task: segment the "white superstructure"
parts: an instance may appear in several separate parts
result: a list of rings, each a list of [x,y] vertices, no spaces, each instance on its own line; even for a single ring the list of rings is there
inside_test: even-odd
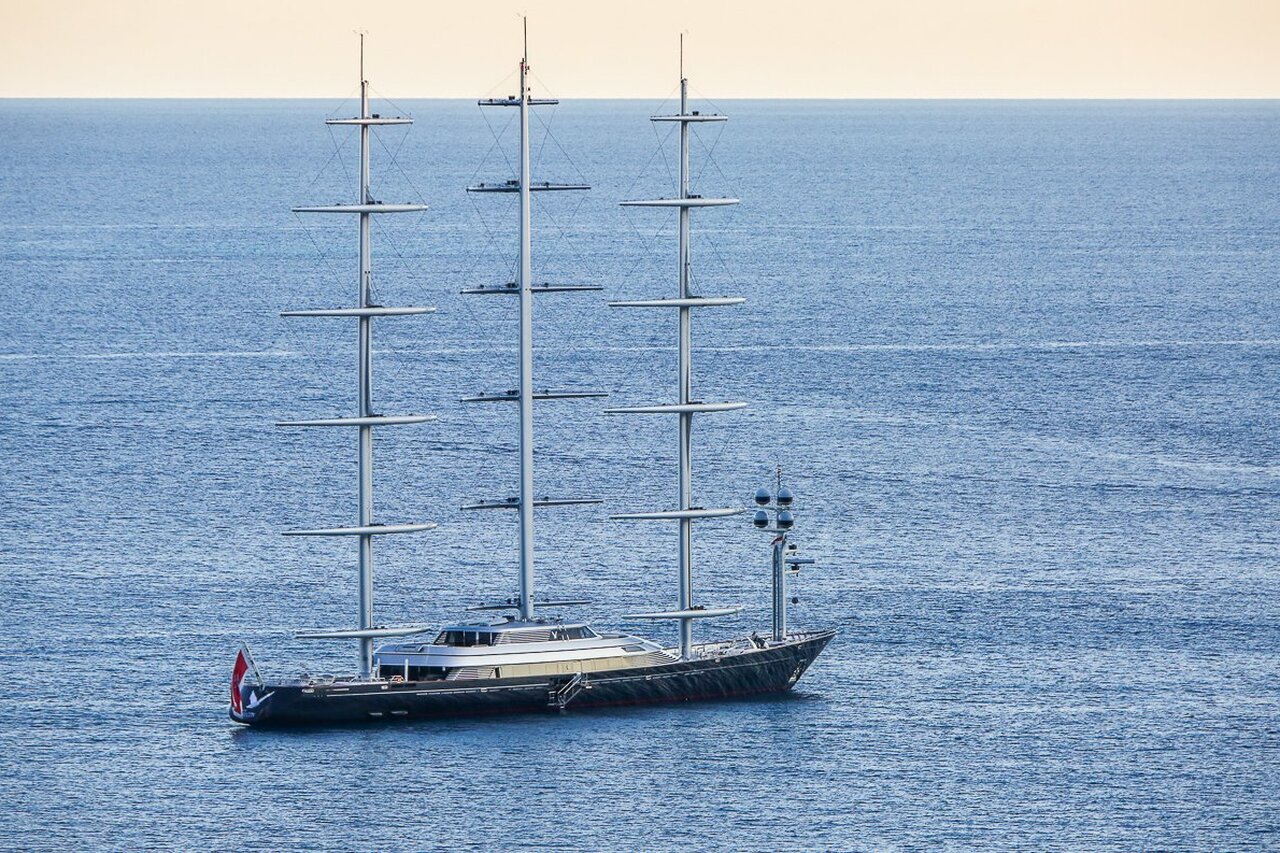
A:
[[[400,642],[381,647],[377,653],[378,675],[385,678],[399,677],[407,681],[443,679],[454,680],[588,673],[676,661],[676,656],[651,641],[620,633],[600,634],[584,623],[555,624],[543,622],[510,621],[491,625],[459,625],[446,628],[431,642]]]

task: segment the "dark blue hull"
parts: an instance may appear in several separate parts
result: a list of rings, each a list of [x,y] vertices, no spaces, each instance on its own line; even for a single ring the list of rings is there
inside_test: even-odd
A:
[[[257,727],[309,725],[551,711],[580,708],[719,699],[786,691],[797,681],[834,635],[834,631],[792,635],[785,644],[660,665],[582,674],[468,681],[432,681],[395,683],[380,681],[307,684],[293,682],[242,684],[242,713],[231,715],[234,721]]]

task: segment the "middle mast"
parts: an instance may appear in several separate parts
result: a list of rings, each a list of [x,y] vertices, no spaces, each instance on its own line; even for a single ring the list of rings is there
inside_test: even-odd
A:
[[[533,390],[533,292],[600,291],[602,286],[543,283],[535,285],[532,278],[531,193],[537,191],[590,190],[589,184],[533,182],[530,153],[529,111],[532,106],[555,106],[559,100],[532,97],[530,90],[526,21],[524,52],[519,64],[519,94],[504,98],[479,100],[480,107],[511,107],[519,109],[519,173],[515,179],[497,183],[482,183],[466,188],[469,193],[517,193],[519,198],[519,242],[516,280],[499,286],[481,286],[462,290],[464,294],[513,294],[518,296],[519,355],[518,387],[509,391],[464,397],[463,402],[518,402],[519,422],[519,496],[467,505],[463,509],[516,509],[519,521],[519,594],[513,605],[523,621],[534,618],[535,604],[566,604],[578,602],[534,602],[534,509],[538,507],[601,503],[601,499],[538,499],[534,497],[534,417],[533,404],[535,400],[604,397],[602,392]]]

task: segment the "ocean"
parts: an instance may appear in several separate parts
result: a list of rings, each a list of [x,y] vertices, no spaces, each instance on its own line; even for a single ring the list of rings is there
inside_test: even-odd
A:
[[[792,626],[841,632],[791,694],[770,699],[292,732],[244,730],[226,719],[229,667],[243,641],[268,675],[351,671],[355,644],[296,641],[296,629],[349,627],[355,620],[355,544],[285,539],[279,531],[354,520],[355,436],[344,430],[278,430],[273,421],[354,413],[355,328],[348,320],[280,319],[280,310],[354,304],[355,223],[290,214],[291,206],[354,200],[354,132],[321,123],[354,110],[352,101],[0,101],[0,554],[5,700],[0,703],[0,847],[8,849],[582,849],[586,850],[1239,849],[1280,847],[1280,118],[1278,102],[703,101],[693,106],[731,115],[693,138],[694,191],[742,198],[737,208],[693,212],[694,288],[749,300],[695,316],[695,395],[751,405],[694,423],[695,498],[706,506],[742,506],[777,470],[798,495],[795,541],[817,561],[796,578]],[[382,413],[437,413],[438,422],[376,433],[376,516],[383,522],[438,521],[438,530],[377,543],[377,620],[442,625],[464,618],[462,607],[515,594],[515,518],[459,509],[471,500],[515,495],[516,419],[508,407],[460,404],[464,395],[516,385],[513,303],[458,291],[511,280],[516,244],[515,199],[464,193],[466,184],[514,176],[512,111],[481,112],[472,101],[414,101],[375,108],[412,113],[415,126],[381,130],[373,147],[376,198],[429,203],[428,212],[379,218],[373,236],[377,295],[382,304],[436,305],[435,315],[375,322],[375,400]],[[675,294],[674,212],[622,210],[617,201],[672,192],[675,147],[653,101],[568,101],[533,120],[536,179],[590,182],[592,192],[535,194],[534,279],[604,288],[536,298],[537,387],[605,389],[614,405],[670,401],[675,395],[675,319],[667,312],[609,309],[604,300]],[[628,623],[621,614],[675,604],[675,527],[607,521],[608,512],[667,508],[675,498],[676,425],[666,418],[615,418],[590,400],[539,404],[537,494],[606,498],[607,504],[538,512],[538,591],[595,602],[568,615],[674,642],[674,626]],[[769,541],[742,517],[695,527],[696,600],[746,606],[737,617],[698,623],[701,639],[768,629]]]

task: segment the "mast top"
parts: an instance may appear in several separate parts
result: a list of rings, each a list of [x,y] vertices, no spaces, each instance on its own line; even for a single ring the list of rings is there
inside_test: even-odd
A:
[[[357,31],[359,38],[359,64],[360,80],[362,84],[365,82],[364,63],[364,45],[365,31]]]

